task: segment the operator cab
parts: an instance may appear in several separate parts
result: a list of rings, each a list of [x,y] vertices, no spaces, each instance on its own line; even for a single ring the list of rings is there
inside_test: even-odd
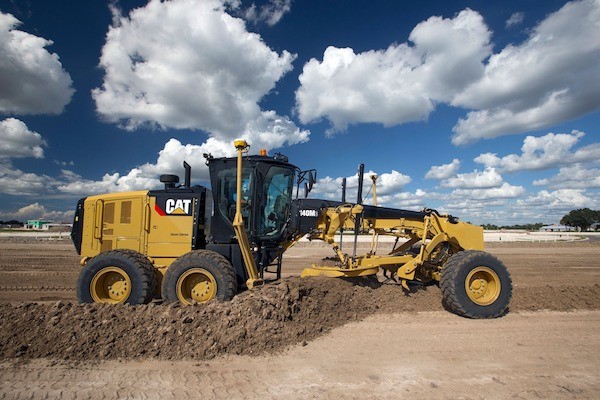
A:
[[[255,155],[245,157],[243,161],[242,178],[242,214],[247,233],[252,244],[259,245],[264,242],[279,243],[282,239],[289,216],[290,205],[292,201],[295,179],[299,171],[297,167],[287,162],[287,157],[280,155],[273,157]],[[237,243],[232,224],[234,219],[237,196],[236,190],[237,176],[237,166],[235,158],[213,158],[207,155],[207,163],[209,167],[214,200],[214,214],[212,218],[211,241],[215,243]]]

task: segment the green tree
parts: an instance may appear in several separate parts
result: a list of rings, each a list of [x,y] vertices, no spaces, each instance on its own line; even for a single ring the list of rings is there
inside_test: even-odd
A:
[[[572,210],[560,220],[560,223],[564,225],[580,228],[583,231],[588,229],[592,224],[596,222],[600,222],[600,211],[594,210],[587,208]]]
[[[485,230],[498,230],[498,226],[497,225],[489,224],[483,224],[482,227]]]

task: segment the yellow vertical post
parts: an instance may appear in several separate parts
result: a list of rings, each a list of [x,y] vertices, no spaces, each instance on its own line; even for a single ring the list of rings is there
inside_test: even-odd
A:
[[[254,258],[251,251],[249,240],[247,236],[241,211],[242,207],[242,156],[249,146],[245,140],[240,139],[233,141],[237,151],[237,185],[236,212],[234,217],[233,226],[242,254],[245,266],[249,277],[246,283],[249,290],[256,285],[262,283],[262,279],[259,279],[258,272]]]
[[[374,174],[369,177],[372,179],[373,183],[373,205],[376,206],[377,206],[377,201],[376,186],[376,182],[378,178],[379,177],[375,174]]]
[[[376,182],[378,178],[379,177],[375,174],[374,174],[369,177],[372,179],[373,184],[372,189],[373,187],[373,204],[376,208],[377,204],[377,199],[376,186],[377,188]],[[377,250],[378,244],[378,234],[377,234],[374,229],[373,234],[371,246],[371,254],[375,255]]]

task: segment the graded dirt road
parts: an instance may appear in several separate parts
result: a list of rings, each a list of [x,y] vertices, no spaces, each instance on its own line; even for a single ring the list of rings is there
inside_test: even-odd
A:
[[[176,309],[160,305],[114,308],[74,305],[74,285],[79,269],[77,256],[69,243],[1,241],[0,246],[0,310],[3,319],[0,340],[0,399],[25,398],[388,398],[488,399],[493,398],[599,398],[600,380],[600,243],[542,244],[516,243],[492,245],[487,249],[506,263],[514,280],[514,295],[510,313],[502,318],[484,321],[466,320],[442,310],[438,288],[433,287],[405,296],[397,286],[386,283],[374,287],[293,279],[244,294],[227,306],[214,305],[202,309]],[[313,245],[302,245],[289,251],[283,268],[287,276],[297,274],[302,268],[330,254],[331,250]],[[38,305],[19,301],[42,301]]]

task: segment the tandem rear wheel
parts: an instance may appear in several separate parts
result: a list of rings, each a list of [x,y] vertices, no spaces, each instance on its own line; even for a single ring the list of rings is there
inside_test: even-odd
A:
[[[236,293],[237,283],[234,269],[227,259],[218,253],[208,250],[195,250],[184,255],[175,260],[167,270],[162,283],[162,296],[165,302],[179,302],[185,305],[189,305],[197,303],[205,303],[215,298],[220,301],[231,300]]]
[[[442,293],[444,307],[449,311],[461,316],[478,319],[499,317],[507,313],[512,293],[512,281],[509,273],[503,263],[491,254],[481,251],[466,250],[452,255],[445,264],[442,270],[440,285]]]
[[[120,304],[124,303],[133,305],[149,303],[152,299],[156,288],[156,275],[153,267],[149,260],[141,254],[132,250],[113,250],[98,255],[89,260],[79,275],[77,283],[77,298],[82,303],[97,303]]]

